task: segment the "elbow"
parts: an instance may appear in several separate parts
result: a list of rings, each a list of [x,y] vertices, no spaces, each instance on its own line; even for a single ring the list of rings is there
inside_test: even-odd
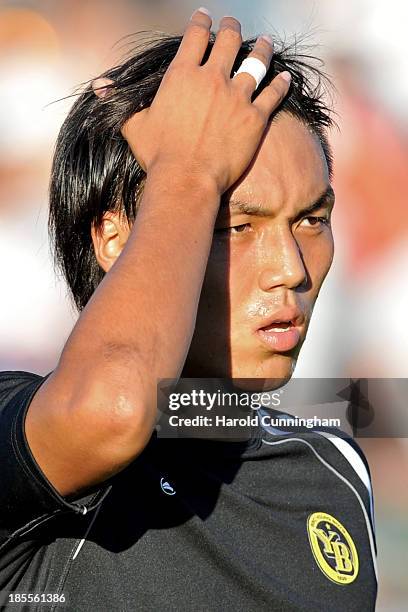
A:
[[[130,458],[134,458],[142,451],[149,441],[156,423],[156,411],[145,402],[142,397],[136,399],[122,392],[112,397],[110,402],[99,411],[98,418],[101,428],[105,432],[103,437],[107,442],[111,441],[117,451],[119,448]]]
[[[93,455],[98,455],[103,462],[108,461],[113,466],[127,464],[141,453],[149,441],[156,424],[157,410],[145,396],[145,390],[142,386],[135,384],[135,376],[132,385],[128,384],[129,373],[123,376],[108,377],[100,376],[94,376],[83,385],[78,393],[74,393],[69,402],[66,413],[71,426],[80,434],[80,438],[88,443]],[[121,383],[116,382],[120,379]]]

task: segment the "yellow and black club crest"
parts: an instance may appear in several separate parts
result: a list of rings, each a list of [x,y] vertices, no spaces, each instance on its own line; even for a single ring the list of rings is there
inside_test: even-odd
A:
[[[348,531],[336,518],[329,514],[322,512],[316,512],[309,516],[307,522],[307,529],[310,545],[317,564],[320,569],[326,577],[338,584],[345,585],[352,583],[357,577],[359,569],[359,562],[357,550],[352,538]]]

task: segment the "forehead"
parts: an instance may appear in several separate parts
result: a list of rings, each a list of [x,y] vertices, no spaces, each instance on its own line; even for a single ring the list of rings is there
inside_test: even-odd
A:
[[[312,132],[310,128],[297,119],[287,113],[281,113],[267,126],[262,140],[251,164],[241,179],[225,194],[233,199],[237,199],[252,203],[267,204],[274,207],[278,213],[280,208],[284,207],[295,210],[301,205],[308,205],[315,201],[325,190],[329,184],[329,176],[325,156],[318,137]]]

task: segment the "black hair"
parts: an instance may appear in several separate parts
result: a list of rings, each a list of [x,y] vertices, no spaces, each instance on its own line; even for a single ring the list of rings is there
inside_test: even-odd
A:
[[[121,64],[110,69],[100,76],[114,80],[114,89],[111,95],[100,98],[93,93],[91,81],[86,83],[63,124],[56,143],[50,182],[49,228],[52,251],[56,265],[65,277],[74,302],[79,311],[83,309],[105,274],[96,260],[91,234],[91,225],[100,230],[104,212],[115,211],[125,216],[130,225],[134,220],[142,193],[146,174],[135,159],[120,131],[121,126],[136,112],[150,106],[166,70],[174,57],[181,41],[181,36],[158,34],[132,50],[131,56]],[[327,129],[333,125],[332,112],[324,102],[330,81],[315,64],[316,57],[296,53],[296,46],[276,42],[273,59],[265,77],[253,95],[253,100],[280,71],[289,70],[292,76],[289,94],[273,115],[288,112],[309,126],[319,138],[326,158],[330,176],[332,173],[332,157],[327,138]],[[232,70],[231,76],[252,49],[257,38],[251,38],[243,42]],[[203,63],[208,57],[216,36],[212,32]]]

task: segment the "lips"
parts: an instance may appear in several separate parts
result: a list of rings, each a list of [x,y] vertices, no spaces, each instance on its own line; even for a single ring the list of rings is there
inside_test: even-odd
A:
[[[269,317],[261,321],[261,325],[255,329],[255,334],[264,346],[275,352],[283,352],[292,350],[297,346],[301,339],[301,331],[305,318],[303,314],[297,307],[291,306],[279,310]]]
[[[288,322],[278,321],[277,322],[272,324],[272,325],[261,328],[259,329],[263,329],[265,331],[271,331],[278,332],[280,333],[288,330],[293,326],[292,322]]]

